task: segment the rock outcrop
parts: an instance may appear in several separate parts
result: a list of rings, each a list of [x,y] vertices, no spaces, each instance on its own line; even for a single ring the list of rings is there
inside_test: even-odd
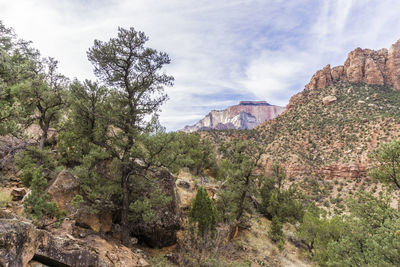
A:
[[[70,234],[66,233],[58,233],[54,235],[47,231],[36,229],[31,223],[15,219],[6,219],[0,219],[0,266],[23,267],[27,266],[32,259],[41,263],[51,266],[74,266],[78,267],[95,266],[100,266],[104,267],[113,266],[148,266],[148,263],[144,260],[142,256],[133,252],[128,248],[118,244],[110,242],[96,235],[90,235],[83,238],[76,238]]]
[[[328,65],[321,70],[317,71],[312,77],[311,81],[306,86],[306,90],[312,90],[324,88],[332,84],[337,81],[346,81],[352,83],[359,83],[361,82],[372,85],[386,85],[394,88],[394,90],[400,91],[400,40],[399,40],[388,49],[381,49],[377,51],[369,49],[364,49],[358,48],[348,54],[348,57],[343,66],[339,66],[332,68]]]
[[[322,99],[324,105],[326,106],[333,103],[337,101],[337,98],[334,96],[330,95],[325,97]]]
[[[239,105],[231,106],[224,110],[213,110],[208,115],[193,126],[187,126],[182,130],[187,133],[203,130],[208,130],[215,129],[219,130],[234,129],[252,129],[264,121],[273,119],[283,112],[284,108],[279,106],[271,105],[264,101],[241,101]]]
[[[164,205],[156,210],[155,213],[157,219],[151,222],[147,222],[142,219],[132,224],[132,234],[137,237],[141,241],[152,247],[163,247],[172,245],[176,243],[176,232],[180,229],[180,225],[178,205],[176,194],[175,181],[175,177],[165,168],[160,168],[154,175],[164,195],[172,197],[171,201],[166,205]]]

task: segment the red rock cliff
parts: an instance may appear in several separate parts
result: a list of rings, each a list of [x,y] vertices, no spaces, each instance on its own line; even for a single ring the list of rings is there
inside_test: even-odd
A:
[[[363,82],[367,84],[376,85],[385,85],[393,87],[395,90],[400,91],[400,40],[393,44],[389,50],[383,49],[376,51],[369,49],[364,49],[358,48],[349,53],[344,65],[331,68],[330,65],[325,66],[322,70],[317,71],[312,77],[311,81],[306,85],[306,89],[310,90],[323,88],[330,85],[336,81],[346,81],[353,83]]]

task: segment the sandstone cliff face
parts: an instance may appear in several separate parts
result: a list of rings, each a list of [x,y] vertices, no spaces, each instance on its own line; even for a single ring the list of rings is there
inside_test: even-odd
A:
[[[321,70],[317,71],[312,77],[311,81],[306,86],[306,90],[312,90],[324,88],[339,80],[343,81],[347,81],[351,83],[357,83],[361,82],[372,85],[386,85],[394,88],[395,90],[400,91],[400,40],[399,40],[388,49],[383,49],[376,51],[368,49],[364,49],[358,48],[348,54],[348,57],[343,66],[339,66],[332,68],[328,65]]]
[[[224,110],[213,110],[208,115],[193,126],[187,126],[182,130],[189,133],[201,130],[207,130],[216,129],[220,130],[231,129],[252,129],[264,121],[273,119],[283,112],[284,108],[279,106],[271,105],[264,101],[241,101],[239,105],[231,106]]]

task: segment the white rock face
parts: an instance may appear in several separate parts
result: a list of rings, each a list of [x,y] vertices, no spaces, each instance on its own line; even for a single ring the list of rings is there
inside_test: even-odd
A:
[[[271,105],[264,101],[241,101],[239,105],[231,106],[224,110],[214,110],[207,114],[205,118],[201,120],[193,126],[186,126],[182,131],[189,133],[202,130],[207,130],[216,129],[220,130],[231,129],[252,129],[263,122],[274,118],[284,111],[283,107]]]

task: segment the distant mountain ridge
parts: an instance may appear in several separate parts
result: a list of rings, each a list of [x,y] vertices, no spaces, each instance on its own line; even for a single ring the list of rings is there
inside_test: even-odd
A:
[[[275,118],[286,109],[283,107],[272,105],[264,101],[240,101],[238,105],[231,106],[223,110],[213,110],[209,113],[201,120],[192,126],[185,126],[182,131],[189,133],[204,130],[210,130],[215,129],[219,130],[234,129],[252,129],[265,121]]]

